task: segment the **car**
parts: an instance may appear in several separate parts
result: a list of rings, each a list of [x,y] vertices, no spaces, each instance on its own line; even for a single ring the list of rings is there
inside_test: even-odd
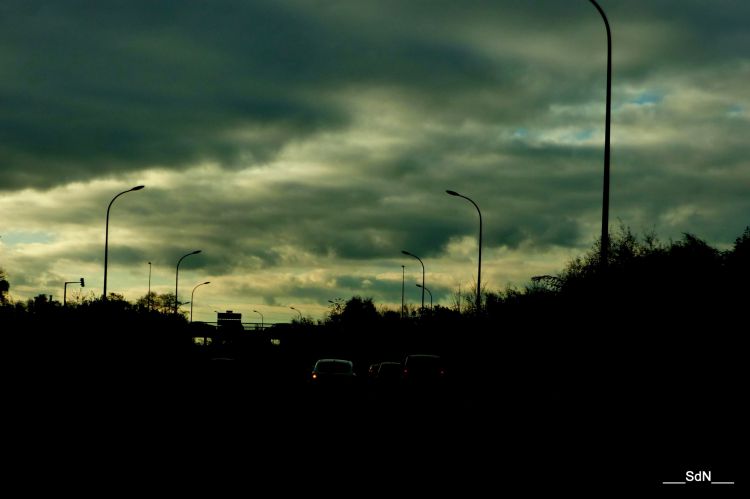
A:
[[[311,381],[314,386],[350,386],[354,384],[356,376],[354,369],[353,362],[345,359],[327,358],[316,360],[311,375]]]
[[[402,367],[400,362],[385,361],[378,364],[378,368],[374,376],[376,383],[380,385],[394,385],[399,383],[402,378]]]
[[[369,365],[368,370],[368,378],[373,380],[376,378],[380,365],[380,363],[374,363]]]
[[[403,362],[403,366],[402,375],[405,382],[410,385],[438,385],[444,382],[446,374],[446,370],[443,360],[439,355],[429,354],[411,354],[406,356]]]

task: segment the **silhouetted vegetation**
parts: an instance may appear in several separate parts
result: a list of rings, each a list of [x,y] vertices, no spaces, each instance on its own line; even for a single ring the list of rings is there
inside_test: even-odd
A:
[[[158,294],[154,292],[150,292],[140,298],[136,302],[136,306],[142,309],[154,310],[164,314],[173,313],[175,302],[175,297],[174,293],[170,293]]]
[[[6,277],[5,271],[0,267],[0,305],[4,305],[6,302],[6,296],[10,288],[10,285]]]
[[[317,324],[308,318],[248,331],[199,323],[189,324],[183,315],[172,314],[173,294],[143,296],[133,304],[112,293],[107,300],[81,296],[66,307],[42,294],[22,304],[5,296],[0,312],[5,358],[25,384],[21,405],[43,414],[52,403],[57,409],[55,417],[70,427],[84,428],[105,409],[116,414],[121,428],[131,425],[155,434],[176,426],[179,441],[196,432],[235,438],[222,430],[246,431],[254,443],[267,424],[249,426],[250,418],[265,417],[267,422],[291,415],[296,422],[282,431],[325,435],[344,426],[360,430],[356,437],[379,447],[384,434],[398,435],[391,443],[399,449],[419,431],[444,454],[446,430],[453,423],[455,437],[480,443],[491,430],[527,449],[529,431],[546,452],[559,444],[561,456],[584,445],[607,445],[611,452],[655,447],[681,450],[684,444],[701,457],[711,452],[712,441],[730,442],[738,425],[746,323],[747,279],[750,269],[750,227],[726,250],[715,249],[691,233],[676,241],[661,242],[651,234],[639,238],[624,227],[611,238],[610,260],[604,272],[598,262],[598,246],[568,263],[558,275],[536,276],[525,287],[483,292],[483,311],[477,315],[471,290],[464,290],[462,305],[408,313],[377,307],[372,298],[359,296],[332,301],[327,319]],[[370,383],[367,366],[382,362],[400,363],[409,354],[439,354],[447,371],[446,382],[430,389]],[[358,382],[349,390],[318,395],[308,388],[312,365],[321,357],[352,360]],[[697,439],[695,427],[706,431],[710,438]]]
[[[376,335],[388,331],[442,331],[450,334],[467,329],[511,333],[515,338],[522,331],[563,334],[563,330],[573,324],[579,331],[627,329],[637,332],[647,324],[652,328],[666,327],[679,328],[701,324],[715,328],[744,323],[743,306],[747,299],[746,281],[750,271],[750,227],[738,238],[732,248],[723,251],[712,247],[697,236],[687,233],[678,241],[660,242],[653,233],[640,237],[623,226],[612,237],[606,272],[599,263],[598,243],[585,254],[569,262],[559,274],[534,277],[523,289],[511,288],[500,291],[483,291],[481,315],[475,312],[475,287],[465,288],[460,307],[448,308],[438,305],[420,316],[415,308],[403,318],[399,312],[384,307],[378,308],[371,297],[356,296],[331,302],[330,312],[321,324],[304,317],[292,323],[293,329],[315,329],[350,335]],[[184,330],[171,336],[176,351],[181,351],[190,335],[183,315],[173,316],[174,295],[152,293],[132,303],[112,292],[106,301],[92,297],[79,297],[64,308],[44,294],[24,303],[14,303],[7,294],[11,286],[4,271],[0,274],[0,298],[5,334],[25,336],[66,329],[66,341],[123,344],[137,343],[141,352],[156,344],[169,349],[162,341],[176,330]],[[171,332],[160,331],[167,324]]]
[[[126,379],[142,376],[145,384],[176,375],[184,394],[200,390],[231,399],[253,386],[253,393],[284,393],[289,397],[301,396],[312,366],[318,358],[341,358],[353,361],[357,375],[366,380],[368,365],[385,361],[401,362],[407,354],[426,353],[444,357],[453,386],[476,404],[495,389],[520,394],[514,390],[536,390],[542,398],[586,405],[594,395],[600,403],[614,403],[618,396],[638,397],[638,402],[664,411],[689,410],[681,405],[666,406],[660,392],[686,396],[689,390],[709,387],[714,392],[731,389],[739,359],[738,343],[746,328],[747,278],[750,273],[750,227],[728,249],[718,250],[691,233],[676,241],[662,242],[650,233],[640,238],[624,227],[611,237],[608,267],[601,269],[597,245],[571,261],[557,275],[535,276],[525,287],[483,292],[482,311],[477,315],[472,289],[465,289],[460,308],[437,305],[420,316],[414,308],[407,314],[376,305],[371,297],[356,296],[332,301],[327,318],[315,324],[309,317],[261,329],[222,328],[202,323],[189,324],[183,314],[173,314],[174,294],[142,296],[134,304],[113,293],[105,300],[89,296],[71,300],[67,307],[43,294],[25,302],[14,302],[5,291],[0,313],[5,357],[59,373],[77,371],[86,376],[118,375]]]

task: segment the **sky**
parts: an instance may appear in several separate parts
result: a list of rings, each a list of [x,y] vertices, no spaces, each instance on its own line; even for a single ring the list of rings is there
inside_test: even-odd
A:
[[[589,0],[398,1],[394,0],[34,1],[0,0],[0,267],[7,273],[13,299],[22,301],[42,293],[62,301],[63,283],[85,277],[86,289],[68,285],[69,298],[102,294],[106,208],[115,195],[139,184],[146,188],[120,196],[112,206],[109,225],[108,290],[133,301],[147,293],[150,261],[152,291],[174,292],[176,264],[182,255],[200,249],[180,265],[180,301],[190,301],[194,285],[210,280],[193,294],[194,320],[215,321],[215,310],[235,310],[247,321],[287,322],[301,314],[320,320],[336,298],[372,297],[376,304],[399,309],[403,273],[406,303],[420,304],[421,264],[401,250],[420,256],[425,266],[425,282],[436,304],[451,305],[453,293],[476,283],[478,216],[470,202],[444,193],[449,188],[473,199],[483,212],[482,281],[490,291],[527,285],[533,275],[557,273],[594,244],[601,229],[606,73],[606,33],[602,19]],[[613,43],[610,228],[626,225],[638,233],[655,232],[664,242],[690,232],[721,248],[728,248],[750,222],[750,29],[750,2],[739,0],[599,0],[611,24]]]

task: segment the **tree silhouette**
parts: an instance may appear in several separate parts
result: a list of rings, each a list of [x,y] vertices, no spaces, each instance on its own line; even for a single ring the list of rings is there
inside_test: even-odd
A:
[[[341,322],[347,326],[351,326],[372,325],[379,317],[372,298],[363,298],[359,296],[354,296],[347,301],[341,314]]]
[[[477,301],[476,297],[477,289],[476,280],[474,277],[468,286],[459,293],[458,287],[452,296],[453,306],[463,314],[472,315],[476,315],[476,307]],[[486,303],[490,298],[487,284],[486,282],[481,285],[481,291],[482,297],[480,303],[482,307],[486,309]]]
[[[10,289],[10,285],[7,279],[7,276],[4,270],[0,267],[0,305],[4,305],[7,299],[6,295]]]
[[[742,235],[736,239],[733,248],[726,257],[728,270],[734,274],[734,278],[745,282],[750,275],[750,227],[746,227]]]
[[[140,309],[149,309],[163,314],[167,314],[174,311],[175,296],[174,293],[170,293],[158,294],[153,291],[141,297],[136,302],[136,306]]]

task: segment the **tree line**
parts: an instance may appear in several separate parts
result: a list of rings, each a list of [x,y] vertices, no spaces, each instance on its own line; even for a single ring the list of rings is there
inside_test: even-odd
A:
[[[451,306],[436,305],[433,309],[420,310],[412,305],[403,311],[377,305],[371,297],[353,296],[347,300],[339,298],[332,302],[324,319],[316,322],[306,318],[292,321],[297,326],[321,325],[336,328],[365,325],[372,326],[382,322],[411,321],[449,322],[467,318],[506,322],[534,311],[550,310],[551,315],[539,318],[543,323],[577,314],[592,315],[599,313],[644,315],[644,311],[663,315],[666,310],[682,315],[721,310],[724,315],[737,315],[747,297],[747,283],[750,276],[750,227],[746,228],[729,249],[719,250],[693,234],[685,233],[680,239],[663,242],[652,232],[638,237],[630,228],[622,227],[611,236],[607,265],[601,265],[599,243],[595,243],[586,253],[569,261],[558,274],[535,276],[522,288],[508,286],[505,290],[481,290],[481,310],[476,310],[476,287],[472,286],[462,294],[456,292]],[[132,302],[126,301],[122,295],[110,293],[105,307],[120,313],[172,315],[175,300],[174,293],[159,294],[152,292]],[[17,315],[49,313],[62,305],[42,294],[23,302],[14,302],[9,296],[10,284],[7,272],[0,268],[0,308],[7,319],[11,310]],[[103,300],[91,293],[87,296],[72,294],[68,308],[82,311],[101,310]]]
[[[348,300],[338,299],[331,303],[327,316],[318,324],[334,327],[373,325],[384,322],[426,320],[439,324],[448,324],[462,318],[480,319],[485,322],[522,322],[528,325],[535,312],[540,323],[578,321],[582,318],[606,315],[638,317],[674,315],[675,319],[720,312],[725,320],[742,318],[743,303],[748,299],[747,281],[750,276],[750,227],[746,228],[729,249],[719,250],[694,234],[686,233],[678,240],[661,241],[652,232],[638,237],[629,227],[622,226],[611,236],[607,265],[601,265],[599,242],[595,243],[586,253],[569,261],[558,274],[535,276],[522,288],[510,286],[503,290],[481,289],[481,310],[476,310],[476,286],[470,286],[464,293],[454,292],[451,306],[436,305],[433,309],[426,308],[422,313],[414,305],[402,310],[377,306],[371,297],[353,296]],[[308,319],[294,322],[303,325],[313,323]]]

